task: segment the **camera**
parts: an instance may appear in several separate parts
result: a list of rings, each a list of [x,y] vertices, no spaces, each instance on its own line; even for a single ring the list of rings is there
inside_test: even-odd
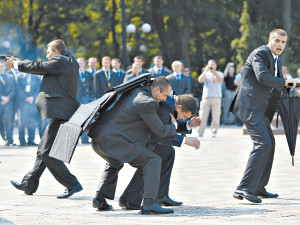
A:
[[[214,68],[211,66],[208,68],[211,70]]]

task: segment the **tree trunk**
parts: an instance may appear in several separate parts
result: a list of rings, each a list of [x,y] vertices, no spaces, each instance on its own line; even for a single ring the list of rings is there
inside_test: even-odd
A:
[[[169,48],[168,47],[168,43],[169,41],[167,37],[167,32],[164,28],[163,17],[160,12],[160,0],[151,0],[151,10],[152,16],[154,23],[156,29],[160,40],[163,54],[163,57],[166,65],[171,65],[172,61],[171,56],[171,52]]]
[[[289,38],[290,38],[291,30],[291,0],[284,0],[282,4],[283,4],[283,19],[284,29],[287,33]],[[286,49],[284,54],[283,57],[283,64],[284,64],[288,63],[289,47],[288,49],[289,40],[286,45]]]
[[[116,37],[116,33],[115,29],[116,23],[115,17],[117,9],[116,1],[114,0],[112,0],[113,9],[112,14],[112,34],[114,50],[114,57],[118,57],[119,59],[119,54],[120,46],[118,42]]]
[[[184,24],[181,37],[182,49],[182,54],[184,61],[185,68],[186,67],[190,67],[189,47],[190,35],[190,27],[191,21],[190,10],[189,10],[192,5],[192,0],[188,0],[185,2],[184,9],[184,13],[185,11],[184,18]]]

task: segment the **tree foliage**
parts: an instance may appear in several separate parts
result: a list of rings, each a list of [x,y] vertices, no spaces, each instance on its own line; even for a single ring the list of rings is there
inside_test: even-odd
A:
[[[243,64],[247,56],[254,48],[267,43],[269,32],[275,28],[282,28],[287,25],[283,23],[283,14],[282,9],[285,1],[277,0],[251,0],[246,1],[234,0],[126,0],[126,24],[134,24],[138,30],[132,34],[127,33],[127,44],[133,49],[127,54],[129,61],[136,55],[142,55],[145,60],[145,67],[150,66],[152,57],[156,55],[163,55],[166,66],[170,67],[173,60],[181,60],[194,71],[198,73],[211,57],[216,60],[220,69],[224,68],[227,62],[232,60],[237,64]],[[106,55],[122,58],[121,0],[50,0],[0,0],[0,54],[13,54],[20,57],[33,58],[37,57],[44,58],[46,45],[51,40],[59,38],[64,40],[75,55],[87,58],[93,56],[100,58]],[[291,1],[291,28],[288,47],[285,51],[289,51],[287,63],[297,65],[300,57],[297,53],[300,39],[299,18],[298,10],[300,6],[299,1]],[[143,33],[140,26],[145,23],[149,23],[152,27],[151,33]],[[143,52],[138,48],[142,44],[147,46],[147,51]]]

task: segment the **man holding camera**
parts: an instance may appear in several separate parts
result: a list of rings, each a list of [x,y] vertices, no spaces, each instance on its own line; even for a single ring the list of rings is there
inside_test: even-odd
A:
[[[222,84],[224,77],[222,72],[216,70],[217,65],[214,59],[210,59],[202,74],[199,76],[198,81],[200,83],[204,83],[203,89],[202,100],[200,106],[199,116],[202,122],[202,123],[198,130],[199,137],[203,136],[206,126],[209,114],[211,111],[212,115],[211,132],[212,137],[216,137],[220,122],[221,109],[222,89]]]

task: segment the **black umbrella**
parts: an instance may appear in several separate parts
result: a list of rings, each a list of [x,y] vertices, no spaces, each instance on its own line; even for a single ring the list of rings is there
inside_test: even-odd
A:
[[[298,97],[292,97],[287,93],[283,93],[279,101],[279,105],[278,106],[279,112],[283,125],[291,156],[292,156],[292,164],[294,167],[294,158],[297,135],[300,113],[300,98]]]

